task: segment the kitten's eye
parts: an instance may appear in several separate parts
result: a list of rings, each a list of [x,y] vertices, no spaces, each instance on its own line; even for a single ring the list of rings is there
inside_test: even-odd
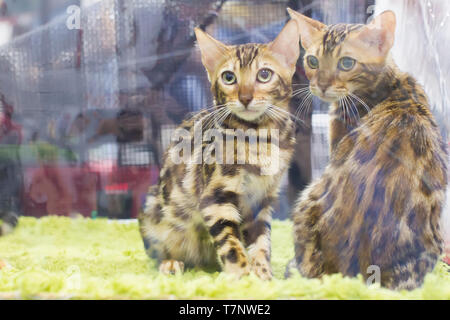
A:
[[[350,71],[355,66],[356,60],[352,58],[348,57],[344,57],[340,59],[338,64],[338,68],[343,71]]]
[[[257,76],[257,80],[262,83],[266,83],[270,81],[272,77],[273,73],[270,69],[262,69],[258,72]]]
[[[319,63],[318,59],[314,56],[309,56],[306,58],[308,66],[312,69],[317,69],[319,67]]]
[[[223,71],[222,78],[223,82],[227,85],[231,85],[236,83],[236,77],[234,73],[230,71],[225,71],[224,73]]]

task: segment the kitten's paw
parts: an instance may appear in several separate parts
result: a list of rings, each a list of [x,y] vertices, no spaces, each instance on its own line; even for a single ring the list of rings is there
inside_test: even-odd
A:
[[[269,262],[265,259],[255,259],[252,261],[251,268],[252,272],[256,275],[262,280],[269,281],[267,280],[272,280],[273,276],[271,266]]]
[[[160,273],[165,274],[163,275],[168,275],[183,274],[184,270],[184,263],[180,261],[174,260],[165,260],[161,262],[159,269]]]

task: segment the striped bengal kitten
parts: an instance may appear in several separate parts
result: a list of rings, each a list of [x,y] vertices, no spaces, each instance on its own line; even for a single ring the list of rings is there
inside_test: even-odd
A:
[[[306,51],[304,64],[312,93],[323,100],[331,103],[331,161],[323,175],[303,192],[293,212],[295,247],[295,259],[290,265],[295,265],[301,274],[308,277],[320,277],[325,274],[341,273],[347,276],[362,274],[365,279],[378,279],[372,271],[379,269],[379,281],[383,287],[395,289],[413,289],[421,285],[426,274],[432,271],[443,249],[443,244],[439,224],[447,181],[447,153],[423,89],[411,76],[398,70],[389,53],[394,41],[396,21],[394,13],[387,11],[378,16],[369,25],[340,24],[328,26],[290,10],[291,17],[297,21],[301,36],[301,43]],[[350,119],[351,112],[361,115],[360,119]]]
[[[151,188],[144,210],[139,217],[141,233],[149,256],[160,261],[160,272],[167,274],[183,272],[185,266],[216,270],[220,269],[240,277],[253,272],[262,279],[271,279],[272,275],[270,262],[271,250],[270,232],[272,204],[277,198],[281,179],[289,164],[295,141],[294,124],[288,111],[288,106],[292,93],[291,82],[299,55],[299,36],[296,23],[292,20],[284,28],[276,39],[268,44],[249,44],[234,46],[224,45],[199,29],[195,30],[202,57],[202,61],[207,70],[215,103],[211,110],[204,110],[183,123],[176,131],[174,140],[166,153],[158,184]],[[186,144],[181,143],[178,137],[195,137]]]

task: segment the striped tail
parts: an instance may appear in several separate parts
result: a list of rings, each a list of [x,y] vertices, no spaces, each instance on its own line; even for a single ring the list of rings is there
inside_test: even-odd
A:
[[[393,270],[385,282],[382,275],[382,285],[393,290],[413,290],[423,285],[424,279],[428,273],[432,272],[438,260],[438,255],[425,252],[417,257],[413,257],[394,266]]]

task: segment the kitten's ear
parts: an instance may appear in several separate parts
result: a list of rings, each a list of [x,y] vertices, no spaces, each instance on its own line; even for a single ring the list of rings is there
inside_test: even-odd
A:
[[[202,62],[210,75],[213,73],[217,67],[217,65],[226,53],[227,51],[227,46],[212,37],[205,32],[198,28],[195,28],[195,32],[198,44],[201,52]]]
[[[290,20],[284,27],[280,33],[275,40],[268,45],[269,50],[276,56],[280,58],[288,68],[295,68],[298,59],[300,54],[299,41],[299,36],[298,27],[296,21]]]
[[[385,11],[376,17],[367,25],[362,28],[357,34],[357,38],[371,53],[380,57],[384,57],[388,54],[394,43],[395,37],[396,21],[396,17],[393,11],[387,10],[389,11]]]
[[[313,43],[314,39],[320,35],[322,30],[326,27],[326,25],[318,21],[305,16],[289,8],[287,10],[291,18],[296,21],[299,31],[301,39],[302,46],[307,50]]]

